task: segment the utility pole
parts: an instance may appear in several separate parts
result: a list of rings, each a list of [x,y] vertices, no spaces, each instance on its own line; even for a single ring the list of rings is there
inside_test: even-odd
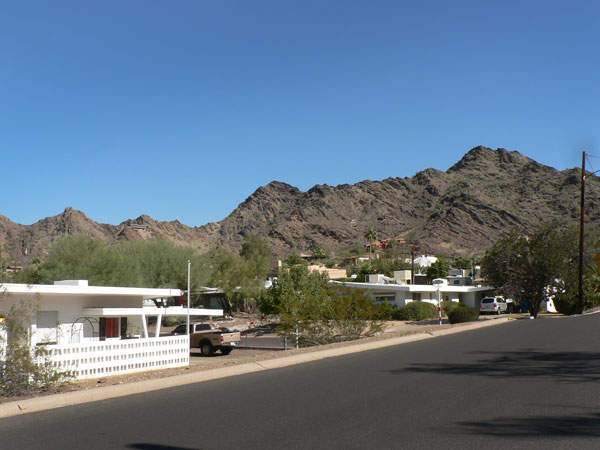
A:
[[[585,150],[582,154],[581,190],[580,209],[580,225],[579,248],[579,257],[578,301],[579,314],[582,314],[584,309],[583,296],[583,280],[584,258],[584,224],[585,202]]]
[[[190,333],[190,295],[191,295],[190,291],[190,287],[191,281],[190,283],[191,265],[191,260],[188,260],[187,265],[187,318],[186,322],[187,328],[187,333],[186,333],[189,337]]]

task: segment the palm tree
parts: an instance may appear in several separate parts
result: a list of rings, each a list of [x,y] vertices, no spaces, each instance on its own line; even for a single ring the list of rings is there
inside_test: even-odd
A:
[[[376,231],[372,228],[371,228],[365,232],[364,237],[369,240],[369,254],[371,257],[372,243],[372,242],[376,240],[377,239],[377,235]]]

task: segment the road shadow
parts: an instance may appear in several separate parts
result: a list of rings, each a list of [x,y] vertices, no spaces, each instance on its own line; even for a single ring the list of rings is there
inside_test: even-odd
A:
[[[558,438],[563,437],[567,438],[582,437],[596,438],[600,437],[600,412],[588,415],[554,416],[541,416],[517,418],[513,417],[503,417],[474,422],[458,422],[457,426],[466,432],[496,437],[521,439],[525,437],[543,437]]]
[[[194,448],[174,446],[165,445],[148,443],[135,443],[131,444],[128,444],[127,447],[128,448],[140,450],[204,450],[199,448]]]
[[[495,377],[532,379],[568,383],[596,382],[600,381],[600,353],[594,352],[544,352],[536,350],[524,350],[522,351],[488,352],[474,352],[482,356],[478,361],[467,363],[447,363],[413,364],[407,368],[395,369],[388,372],[395,374],[414,373],[429,373],[455,375],[470,375]]]

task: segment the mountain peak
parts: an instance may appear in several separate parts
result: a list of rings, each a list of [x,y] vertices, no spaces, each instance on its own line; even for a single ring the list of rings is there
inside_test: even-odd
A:
[[[501,148],[494,150],[490,148],[482,146],[477,146],[470,150],[455,164],[448,169],[447,173],[455,173],[464,170],[486,171],[494,167],[500,167],[505,169],[510,166],[522,166],[536,162],[526,157],[517,151],[511,151]]]

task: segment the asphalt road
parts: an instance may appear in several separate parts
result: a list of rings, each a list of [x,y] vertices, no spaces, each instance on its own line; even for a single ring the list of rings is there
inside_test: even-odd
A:
[[[140,449],[144,450],[291,449],[588,449],[600,448],[600,315],[558,319],[522,320],[506,324],[393,347],[268,371],[0,420],[0,449]]]

